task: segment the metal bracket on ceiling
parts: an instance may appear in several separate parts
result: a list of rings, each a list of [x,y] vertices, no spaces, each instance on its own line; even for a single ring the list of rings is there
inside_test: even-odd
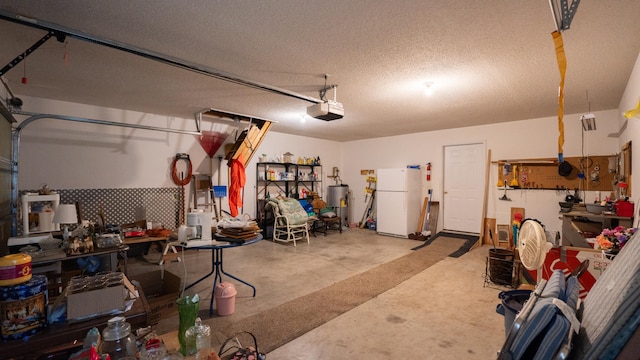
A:
[[[333,101],[335,102],[337,101],[337,97],[336,90],[338,86],[338,85],[333,84],[335,85],[331,85],[327,86],[319,91],[320,99],[326,102],[327,101],[326,96],[326,92],[333,89]]]
[[[326,96],[326,92],[332,89],[333,89],[334,101],[335,102],[337,101],[336,90],[338,85],[335,84],[327,85],[327,81],[329,76],[332,76],[328,74],[324,74],[324,81],[325,79],[324,87],[320,90],[319,91],[319,96],[322,101],[325,102],[327,101]]]
[[[42,38],[37,41],[30,47],[22,53],[12,60],[5,66],[0,70],[0,77],[6,73],[21,62],[34,51],[42,45],[53,36],[55,36],[59,42],[64,42],[66,37],[65,35],[52,30],[47,32]]]
[[[60,36],[65,36],[122,51],[148,59],[221,80],[248,87],[317,104],[322,102],[321,100],[288,90],[248,79],[220,70],[166,55],[112,40],[99,37],[42,20],[34,18],[29,18],[1,9],[0,10],[0,20],[4,20],[39,29],[54,33],[60,41]]]
[[[570,6],[568,3],[569,0],[549,0],[549,2],[557,31],[561,31],[569,29],[574,16],[577,10],[580,0],[572,0]]]
[[[8,96],[6,100],[6,105],[11,109],[21,109],[23,103],[21,99],[15,96],[9,85],[2,75],[1,77],[0,75],[0,81],[4,86],[7,92]]]

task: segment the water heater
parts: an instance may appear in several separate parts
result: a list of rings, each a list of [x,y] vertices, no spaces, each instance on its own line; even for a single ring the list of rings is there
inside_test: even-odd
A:
[[[336,212],[342,219],[342,224],[348,224],[348,217],[349,209],[348,211],[349,188],[345,183],[340,185],[332,185],[328,186],[327,190],[327,206],[330,207],[335,208]]]

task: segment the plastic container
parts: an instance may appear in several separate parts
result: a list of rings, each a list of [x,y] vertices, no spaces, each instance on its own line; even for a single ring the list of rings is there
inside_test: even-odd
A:
[[[614,203],[614,208],[617,216],[629,217],[633,217],[634,211],[634,203],[627,201],[619,200]]]
[[[215,291],[215,295],[216,311],[219,316],[225,316],[233,314],[235,310],[235,299],[237,292],[233,284],[226,282],[221,282],[216,286]]]
[[[102,333],[103,340],[100,346],[99,352],[102,354],[108,354],[111,360],[116,360],[129,358],[131,357],[136,358],[137,349],[135,336],[131,332],[131,325],[126,322],[126,317],[118,316],[108,319],[107,326]]]
[[[10,286],[26,282],[32,278],[32,258],[30,255],[23,253],[18,254],[11,254],[0,258],[0,286]]]
[[[227,187],[225,186],[213,186],[214,196],[217,197],[226,197],[227,195]]]
[[[501,304],[497,304],[496,311],[499,314],[504,315],[504,319],[505,335],[508,334],[517,314],[521,311],[525,303],[529,298],[532,291],[530,290],[513,290],[511,291],[504,291],[499,293],[498,297],[502,300]]]
[[[187,229],[188,231],[187,225],[183,224],[179,226],[178,231],[178,241],[181,243],[186,243],[188,239],[187,238]]]
[[[211,331],[210,326],[203,324],[200,317],[197,317],[195,321],[195,325],[189,328],[185,333],[186,341],[186,353],[188,359],[201,360],[207,360],[211,350]]]
[[[0,327],[3,340],[13,340],[20,339],[34,334],[43,329],[46,325],[47,320],[46,311],[48,303],[47,282],[47,275],[34,275],[30,280],[16,285],[0,287],[0,313],[5,321],[1,322]]]

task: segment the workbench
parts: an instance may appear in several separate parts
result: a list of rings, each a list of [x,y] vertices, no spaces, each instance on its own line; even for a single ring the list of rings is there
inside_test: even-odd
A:
[[[595,238],[604,228],[612,229],[617,226],[632,227],[633,221],[633,217],[618,216],[614,214],[593,214],[583,210],[575,210],[565,213],[559,213],[562,217],[562,245],[567,246],[593,248],[585,238]]]

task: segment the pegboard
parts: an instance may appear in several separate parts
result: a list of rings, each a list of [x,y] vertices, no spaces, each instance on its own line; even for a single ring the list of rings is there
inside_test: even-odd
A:
[[[616,160],[615,155],[606,155],[604,156],[568,157],[563,159],[572,165],[572,172],[565,177],[558,174],[558,159],[527,159],[504,161],[498,161],[497,174],[498,181],[495,185],[499,187],[503,186],[505,179],[508,186],[524,189],[558,190],[573,189],[612,192],[612,182],[615,177],[615,172],[609,172],[609,166],[616,168],[609,163]],[[512,170],[505,175],[503,169],[511,164]],[[580,173],[584,174],[583,178],[579,177]],[[514,168],[516,173],[514,182]]]

